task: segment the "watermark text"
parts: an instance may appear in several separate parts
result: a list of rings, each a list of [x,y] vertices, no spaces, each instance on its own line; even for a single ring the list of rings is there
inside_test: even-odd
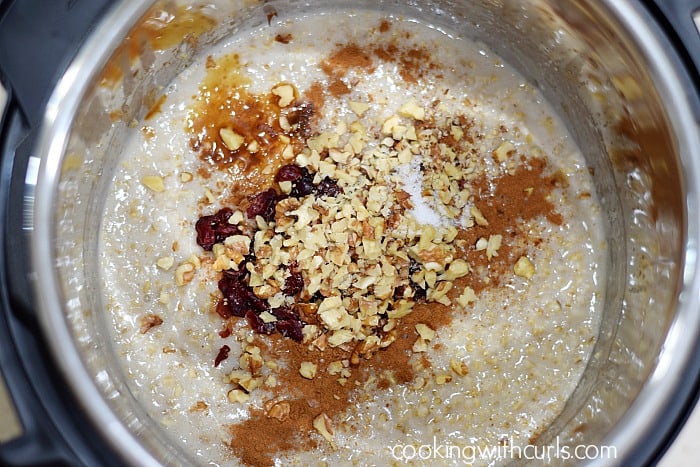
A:
[[[547,463],[557,460],[582,460],[617,459],[617,450],[615,446],[595,445],[575,445],[561,444],[558,436],[551,444],[543,445],[535,445],[529,444],[522,446],[515,444],[512,439],[502,439],[496,444],[461,445],[447,442],[442,442],[433,436],[432,443],[422,444],[396,444],[388,448],[393,459],[402,462],[445,460],[460,461],[466,464],[481,462],[488,463],[496,461],[525,460],[539,460]]]

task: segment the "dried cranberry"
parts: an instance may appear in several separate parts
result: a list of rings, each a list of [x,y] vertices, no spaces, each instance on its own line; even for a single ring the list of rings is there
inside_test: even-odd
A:
[[[220,224],[216,231],[216,242],[221,243],[227,238],[234,235],[240,234],[240,231],[236,225],[229,224],[228,222]]]
[[[243,268],[239,266],[239,270],[233,270],[231,269],[223,271],[222,277],[232,281],[240,282],[244,282],[247,275],[247,271]]]
[[[220,303],[224,302],[226,309],[231,315],[241,317],[245,316],[246,312],[251,310],[258,313],[267,309],[268,307],[266,302],[256,296],[251,288],[245,283],[241,273],[237,273],[232,271],[225,271],[222,277],[219,281],[218,286],[222,293],[224,298]],[[217,312],[222,315],[217,305]]]
[[[224,319],[227,319],[234,315],[233,313],[227,299],[221,299],[217,304],[216,309],[216,313]]]
[[[315,292],[310,301],[314,303],[318,304],[324,300],[326,298],[328,298],[320,291],[316,291],[318,292]]]
[[[289,277],[285,279],[284,288],[284,294],[288,296],[293,296],[302,291],[304,286],[304,281],[301,273],[297,272],[296,273],[292,273]]]
[[[271,188],[263,192],[259,193],[251,198],[251,202],[246,211],[246,214],[249,219],[253,219],[259,215],[269,222],[273,220],[275,215],[275,207],[278,199],[276,191]]]
[[[229,315],[226,317],[234,316],[243,317],[250,308],[247,302],[247,293],[245,284],[242,284],[238,282],[229,281],[222,277],[219,282],[219,288],[224,295],[224,299],[220,301],[221,307],[217,306],[217,313],[223,317],[224,316]]]
[[[426,289],[422,288],[412,281],[411,282],[411,286],[414,291],[413,299],[417,301],[425,301],[427,297],[427,293]]]
[[[298,320],[300,319],[298,315],[288,307],[276,307],[268,311],[279,320]]]
[[[252,311],[247,311],[245,317],[253,331],[258,334],[271,334],[275,331],[275,327],[276,327],[274,322],[266,323],[262,320],[258,314]]]
[[[289,164],[280,168],[276,175],[275,179],[277,182],[290,181],[295,181],[301,178],[304,174],[301,167],[293,164]]]
[[[274,323],[277,330],[284,336],[292,339],[298,342],[302,341],[303,337],[302,329],[305,324],[297,314],[288,307],[281,307],[270,310],[270,311],[278,320]]]
[[[303,322],[296,320],[286,320],[284,321],[279,321],[275,322],[276,328],[283,336],[290,338],[300,343],[303,339],[303,332],[302,334]]]
[[[337,181],[330,178],[326,177],[317,185],[316,192],[318,197],[326,196],[335,197],[342,192],[338,185]]]
[[[315,189],[315,185],[310,181],[306,179],[302,178],[294,185],[290,194],[293,197],[300,198],[314,193]]]
[[[226,338],[232,335],[232,330],[231,325],[229,321],[227,321],[224,325],[223,329],[218,333],[220,337],[225,339]]]
[[[231,349],[228,345],[223,345],[220,349],[215,359],[214,366],[217,367],[224,360],[228,358],[229,353]]]
[[[203,217],[198,220],[196,224],[197,239],[196,240],[198,245],[199,245],[205,250],[210,251],[215,243],[215,233],[214,229],[209,221]]]
[[[248,303],[250,307],[254,310],[259,313],[268,309],[269,307],[266,301],[256,296],[251,288],[247,288],[248,298]]]
[[[302,168],[302,176],[293,183],[292,189],[290,193],[290,196],[297,198],[309,195],[315,192],[316,188],[313,182],[314,175],[309,172],[306,168]]]
[[[234,225],[227,223],[233,212],[230,208],[223,208],[212,215],[203,216],[196,221],[195,228],[197,235],[197,243],[205,250],[210,251],[215,243],[223,242],[228,237],[240,233],[239,229]]]
[[[315,113],[315,109],[313,103],[303,103],[297,106],[287,114],[287,118],[290,124],[296,126],[295,134],[296,133],[303,138],[308,138],[312,136],[311,119]]]
[[[404,285],[399,285],[401,286],[397,286],[394,290],[393,297],[395,300],[399,300],[403,298],[406,288]]]

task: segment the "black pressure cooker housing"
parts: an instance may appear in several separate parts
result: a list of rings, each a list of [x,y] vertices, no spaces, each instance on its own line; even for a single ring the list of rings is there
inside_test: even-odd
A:
[[[1,0],[0,5],[0,80],[8,95],[0,127],[0,286],[0,368],[23,428],[23,435],[0,446],[0,465],[118,465],[120,461],[86,416],[68,388],[64,375],[57,371],[38,324],[34,299],[27,236],[32,227],[31,218],[32,187],[26,185],[36,168],[32,158],[46,103],[53,89],[81,45],[100,19],[111,8],[112,0]],[[700,8],[700,0],[639,1],[649,22],[666,43],[673,56],[685,73],[687,99],[694,105],[696,117],[700,115],[700,36],[692,14]],[[694,362],[688,369],[676,399],[663,422],[626,462],[636,465],[652,464],[658,461],[673,440],[696,403],[700,392],[700,347],[696,346]]]

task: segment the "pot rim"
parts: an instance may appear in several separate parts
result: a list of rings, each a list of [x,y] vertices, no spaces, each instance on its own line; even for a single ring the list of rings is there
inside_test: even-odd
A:
[[[700,207],[700,159],[696,152],[700,145],[698,88],[688,75],[674,47],[660,30],[656,22],[642,5],[637,3],[605,0],[605,7],[623,27],[642,53],[653,81],[675,133],[681,171],[685,224],[682,232],[684,245],[680,270],[680,289],[677,296],[677,308],[652,371],[632,404],[603,440],[600,445],[614,446],[621,455],[600,464],[614,465],[635,459],[639,462],[648,462],[650,456],[659,455],[666,447],[657,445],[672,436],[675,424],[685,419],[682,411],[688,409],[686,402],[691,402],[700,376],[700,361],[697,351],[700,345],[700,218],[696,215]]]
[[[52,354],[74,393],[93,425],[112,448],[130,465],[157,466],[162,465],[139,441],[109,406],[84,365],[82,359],[64,315],[63,305],[65,301],[61,293],[57,271],[52,263],[47,268],[47,258],[55,258],[54,208],[53,203],[61,172],[60,168],[64,157],[72,122],[89,83],[106,63],[112,51],[110,44],[118,43],[126,36],[133,25],[150,7],[149,3],[136,0],[124,0],[116,4],[101,20],[89,36],[59,81],[47,104],[35,152],[40,160],[34,189],[33,226],[30,242],[34,292],[38,300],[40,322]]]
[[[52,354],[80,403],[103,438],[131,465],[161,465],[109,406],[84,365],[64,315],[60,283],[57,271],[49,261],[55,257],[54,201],[72,122],[89,83],[104,65],[112,52],[111,44],[118,43],[150,6],[147,1],[125,0],[118,3],[102,20],[89,37],[59,82],[47,104],[35,152],[40,162],[34,186],[33,229],[30,241],[33,286],[39,307],[39,320]],[[681,68],[680,62],[659,31],[652,26],[653,20],[639,5],[611,0],[600,0],[604,7],[625,30],[640,48],[649,65],[651,75],[676,133],[685,186],[685,248],[681,270],[682,286],[678,299],[678,307],[663,345],[655,367],[633,404],[603,440],[602,444],[616,447],[618,458],[606,462],[614,465],[633,455],[664,417],[677,397],[690,397],[682,379],[689,372],[697,378],[699,363],[694,353],[700,339],[700,276],[700,218],[693,214],[700,210],[700,157],[694,157],[692,149],[700,147],[697,112],[691,105],[686,90],[692,84]]]

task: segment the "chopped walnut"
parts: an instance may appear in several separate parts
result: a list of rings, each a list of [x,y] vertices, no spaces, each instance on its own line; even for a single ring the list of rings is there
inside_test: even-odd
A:
[[[145,187],[154,192],[159,193],[164,192],[166,188],[165,187],[164,179],[160,176],[149,175],[142,177],[141,182]]]
[[[452,376],[448,374],[440,374],[435,377],[435,383],[439,385],[443,385],[452,381]]]
[[[245,348],[239,359],[239,364],[241,368],[249,371],[251,375],[258,375],[264,363],[260,352],[260,348],[255,346],[250,345]]]
[[[154,327],[159,326],[163,323],[163,319],[159,316],[154,314],[149,314],[142,317],[140,321],[141,323],[139,330],[141,334],[144,334]]]
[[[156,262],[156,264],[159,268],[164,270],[166,271],[170,269],[173,265],[174,263],[174,258],[173,258],[169,256],[167,257],[163,257],[159,258]]]
[[[202,412],[207,410],[208,408],[208,404],[206,404],[206,402],[200,400],[195,403],[189,410],[191,412]]]
[[[475,302],[477,299],[476,295],[473,289],[467,286],[459,296],[456,301],[462,306],[465,307],[470,304]]]
[[[445,280],[450,281],[466,276],[469,272],[469,264],[465,261],[461,259],[457,259],[451,262],[447,270],[442,278]]]
[[[401,106],[398,111],[399,115],[417,120],[425,120],[425,110],[416,103],[415,100],[410,100]]]
[[[224,242],[225,252],[226,256],[232,260],[237,265],[241,263],[245,257],[245,256],[249,254],[249,250],[251,239],[244,235],[233,235],[226,238]]]
[[[460,376],[466,376],[469,371],[466,363],[457,359],[451,357],[450,362],[450,369],[455,373]]]
[[[265,415],[269,418],[274,418],[282,422],[288,420],[291,408],[289,403],[285,401],[276,402],[274,401],[268,401],[264,406]]]
[[[279,84],[271,89],[273,94],[279,97],[278,105],[283,108],[289,106],[295,100],[295,96],[296,92],[293,86],[289,84]]]
[[[195,265],[190,262],[185,262],[176,268],[175,275],[175,282],[177,286],[183,286],[192,281],[194,277]]]
[[[432,340],[435,336],[435,331],[426,325],[422,323],[416,323],[415,328],[421,338],[427,341],[428,341]]]
[[[313,422],[313,426],[320,435],[325,439],[334,445],[334,431],[331,419],[324,413],[322,413],[315,418]]]
[[[500,249],[502,241],[502,235],[496,234],[498,235],[490,235],[487,242],[486,251],[487,257],[490,261],[494,256],[498,256],[498,250]]]
[[[306,379],[311,379],[315,378],[317,371],[317,365],[312,362],[302,362],[299,369],[299,373]]]
[[[254,377],[249,371],[239,370],[233,370],[228,377],[230,382],[236,384],[241,388],[247,393],[249,393],[261,386],[264,382],[263,378],[259,377]]]
[[[499,145],[497,149],[493,153],[495,159],[500,163],[504,162],[508,156],[515,152],[515,147],[510,141],[505,141]]]
[[[476,206],[472,206],[470,209],[470,213],[474,219],[475,222],[480,226],[487,226],[489,225],[487,220]]]
[[[418,337],[414,343],[412,347],[412,351],[415,353],[420,353],[429,351],[428,350],[428,342],[424,339],[420,337]]]
[[[352,101],[348,101],[348,105],[351,111],[353,111],[356,115],[361,116],[369,109],[369,104],[361,102]]]
[[[233,389],[227,392],[227,396],[228,400],[233,403],[245,403],[250,399],[250,395],[244,391],[239,389]]]
[[[526,279],[531,279],[535,272],[535,268],[531,261],[525,256],[521,256],[517,261],[514,266],[514,270],[515,274]]]
[[[232,151],[236,151],[241,148],[245,141],[244,137],[230,128],[221,128],[219,131],[219,135],[227,149]]]

